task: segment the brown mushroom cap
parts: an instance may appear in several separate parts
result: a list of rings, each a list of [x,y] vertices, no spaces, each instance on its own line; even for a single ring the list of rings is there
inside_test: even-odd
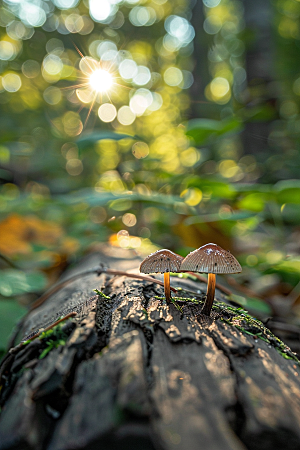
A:
[[[175,272],[179,272],[181,263],[184,258],[178,255],[167,249],[161,249],[147,256],[142,262],[140,266],[140,272],[148,274],[149,273],[158,273]]]
[[[216,274],[225,273],[237,273],[243,271],[239,263],[236,259],[230,252],[225,250],[219,246],[213,243],[209,243],[188,254],[181,264],[180,270],[185,271],[193,271],[205,273],[212,273]]]

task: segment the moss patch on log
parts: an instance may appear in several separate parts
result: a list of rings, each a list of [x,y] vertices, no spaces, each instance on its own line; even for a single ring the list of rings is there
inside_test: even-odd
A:
[[[235,327],[242,332],[253,337],[255,339],[260,339],[276,349],[284,358],[293,360],[300,364],[300,362],[295,353],[266,327],[261,321],[255,318],[246,310],[241,307],[235,307],[215,299],[212,309],[211,319],[216,320],[220,320],[229,324],[230,325]],[[199,314],[206,297],[199,293],[199,299],[192,297],[184,297],[182,296],[172,297],[172,302],[184,315],[184,305],[190,303],[194,305],[199,305]],[[164,297],[159,298],[164,300]]]

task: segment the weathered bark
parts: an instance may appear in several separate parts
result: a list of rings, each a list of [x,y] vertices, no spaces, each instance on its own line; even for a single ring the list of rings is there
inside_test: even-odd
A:
[[[181,314],[173,304],[168,305],[156,296],[163,296],[163,288],[149,281],[135,280],[122,276],[95,275],[91,273],[76,280],[48,298],[46,302],[27,317],[22,330],[22,336],[46,323],[58,310],[75,308],[79,315],[60,327],[62,331],[53,333],[52,339],[64,330],[64,341],[40,360],[39,355],[47,346],[47,338],[36,339],[7,357],[2,364],[3,384],[0,400],[2,405],[0,420],[0,449],[37,450],[103,449],[108,450],[120,449],[197,450],[293,449],[300,448],[300,396],[299,365],[293,354],[283,347],[278,352],[278,341],[258,339],[259,327],[251,322],[252,336],[229,324],[232,310],[226,311],[225,307],[212,311],[213,319],[197,315],[202,306],[188,302]],[[101,255],[84,262],[76,270],[78,274],[96,264],[103,263],[119,270],[138,268],[138,260],[114,258]],[[171,285],[194,291],[198,298],[205,294],[205,285],[186,280],[172,278]],[[94,288],[102,290],[107,299],[95,295]],[[235,315],[236,324],[244,317]],[[217,298],[222,299],[221,294],[217,289]],[[285,359],[282,354],[293,359]]]

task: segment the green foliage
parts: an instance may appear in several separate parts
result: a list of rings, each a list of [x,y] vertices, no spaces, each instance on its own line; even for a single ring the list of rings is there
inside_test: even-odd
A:
[[[269,305],[261,299],[242,296],[240,295],[232,294],[228,296],[229,300],[240,305],[247,310],[250,310],[253,315],[257,315],[260,317],[268,317],[272,315],[272,311]]]
[[[0,273],[1,280],[0,285],[0,295],[7,297],[11,297],[25,293],[35,292],[39,292],[46,288],[47,281],[47,277],[40,272],[35,272],[27,273],[20,270],[12,269],[1,270]]]
[[[209,119],[193,119],[188,122],[186,126],[186,133],[188,137],[192,138],[196,145],[212,144],[220,138],[224,138],[237,133],[241,132],[243,129],[243,123],[236,118],[232,118],[232,119],[224,121],[220,121]]]
[[[6,348],[8,343],[9,337],[13,328],[17,321],[19,319],[26,313],[26,309],[20,305],[12,299],[8,300],[1,299],[0,304],[0,315],[1,319],[0,334],[0,352],[3,352],[4,352]],[[0,354],[1,359],[1,353]]]
[[[137,137],[128,135],[129,134],[119,133],[114,132],[112,131],[107,130],[103,131],[99,131],[86,134],[88,135],[83,135],[78,139],[76,140],[79,150],[83,150],[92,146],[96,143],[102,140],[114,140],[118,141],[122,139],[128,139],[135,140],[139,139]]]

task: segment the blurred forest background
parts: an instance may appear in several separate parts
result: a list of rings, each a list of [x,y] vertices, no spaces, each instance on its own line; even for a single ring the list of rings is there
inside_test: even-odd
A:
[[[300,0],[2,0],[0,15],[0,347],[3,352],[15,320],[26,311],[26,306],[56,281],[63,270],[87,253],[96,250],[101,242],[110,242],[114,247],[131,248],[143,256],[163,246],[184,255],[209,241],[231,250],[243,265],[243,273],[218,280],[233,292],[232,299],[263,320],[272,317],[273,331],[289,338],[293,349],[299,351],[300,301],[300,152]]]

